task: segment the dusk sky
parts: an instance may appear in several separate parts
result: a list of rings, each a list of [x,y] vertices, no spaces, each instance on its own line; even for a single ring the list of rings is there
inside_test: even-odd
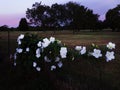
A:
[[[38,2],[42,1],[42,4],[49,5],[56,3],[60,4],[60,3],[64,4],[62,3],[66,3],[70,1],[72,0],[70,0],[1,0],[0,3],[0,26],[4,25],[8,25],[10,27],[17,27],[21,18],[27,16],[25,15],[27,8],[31,8],[32,6],[32,4],[36,3],[34,2]],[[94,12],[95,13],[100,15],[100,18],[98,19],[104,20],[105,17],[104,17],[107,11],[110,9],[116,7],[119,3],[120,5],[120,0],[73,0],[71,1],[75,2],[80,3],[80,4],[86,6],[84,7],[88,7],[88,8],[93,10]]]

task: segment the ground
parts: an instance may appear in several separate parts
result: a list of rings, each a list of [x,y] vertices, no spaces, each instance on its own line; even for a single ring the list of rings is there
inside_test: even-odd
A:
[[[60,31],[53,33],[52,31],[46,32],[34,31],[36,32],[26,32],[13,31],[9,32],[9,39],[8,38],[8,32],[0,32],[0,72],[1,70],[0,79],[0,88],[1,90],[5,89],[14,90],[18,89],[19,90],[31,89],[38,90],[40,89],[45,90],[55,89],[62,90],[109,90],[120,90],[120,63],[120,51],[119,46],[120,48],[120,41],[119,43],[120,37],[120,32],[79,32],[75,34],[72,33],[72,31]],[[82,45],[89,46],[93,43],[101,46],[106,44],[111,41],[112,42],[116,43],[116,59],[110,62],[106,63],[103,62],[102,65],[100,64],[91,63],[91,61],[88,62],[87,59],[82,59],[74,61],[65,62],[64,67],[60,70],[54,72],[50,72],[48,71],[39,73],[32,71],[34,72],[24,72],[24,70],[13,67],[13,60],[8,58],[8,54],[13,55],[15,51],[15,49],[17,45],[16,41],[17,37],[22,33],[33,33],[38,35],[41,37],[48,37],[53,36],[62,41],[62,43],[65,43],[69,48],[73,48],[77,45]],[[100,66],[98,66],[99,64],[102,69],[97,68]],[[9,44],[8,45],[8,40],[9,40]]]

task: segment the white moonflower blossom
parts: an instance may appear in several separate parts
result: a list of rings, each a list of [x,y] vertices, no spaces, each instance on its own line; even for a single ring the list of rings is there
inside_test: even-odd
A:
[[[23,39],[24,38],[24,34],[20,34],[22,35],[18,36],[18,39]]]
[[[40,58],[41,55],[40,54],[36,54],[36,57],[39,58]]]
[[[26,52],[29,52],[30,50],[30,48],[28,46],[26,49]]]
[[[16,66],[16,62],[14,62],[14,66]]]
[[[60,52],[61,59],[62,58],[66,58],[67,54],[67,48],[65,47],[61,47]]]
[[[20,45],[21,45],[22,42],[19,40],[17,40],[19,46]]]
[[[17,53],[14,53],[14,58],[13,56],[14,60],[14,64],[12,65],[16,66],[16,65]]]
[[[107,44],[107,48],[110,49],[115,49],[115,43],[110,42]]]
[[[17,53],[14,53],[14,60],[18,59],[17,58]]]
[[[96,58],[102,57],[101,50],[97,49],[94,49],[94,52],[91,54]]]
[[[107,51],[105,57],[106,55],[106,61],[108,62],[112,60],[112,59],[116,59],[115,58],[113,50],[112,52]]]
[[[36,67],[37,72],[38,71],[41,71],[41,68],[40,67]]]
[[[60,60],[59,56],[58,58],[57,56],[55,62],[59,62]]]
[[[19,48],[17,48],[16,51],[18,53],[22,53],[23,49]]]
[[[39,47],[41,47],[42,46],[42,42],[40,40],[37,45]]]
[[[49,59],[46,55],[44,58],[45,62],[51,62],[51,60],[49,60]]]
[[[58,66],[60,69],[63,65],[64,64],[60,61],[58,64]]]
[[[86,47],[83,46],[81,50],[80,51],[81,56],[82,55],[86,53]]]
[[[33,62],[33,67],[36,67],[37,65],[37,63],[35,62]]]
[[[49,42],[49,39],[48,38],[44,38],[43,41],[44,42]]]
[[[54,37],[50,37],[50,42],[54,43],[53,42],[55,41],[55,38]]]
[[[39,58],[41,56],[39,47],[36,51],[36,57]]]
[[[21,43],[21,39],[25,38],[24,37],[24,34],[20,34],[22,35],[18,36],[17,43],[18,41],[18,45],[22,44]]]
[[[52,72],[55,68],[56,70],[56,66],[54,65],[51,66],[51,70]]]
[[[76,45],[75,50],[79,51],[83,48],[81,46],[77,46]]]
[[[37,49],[36,50],[36,54],[40,54],[40,48],[39,48]]]
[[[44,38],[46,39],[43,39],[43,43],[42,44],[43,48],[46,48],[50,43],[49,39],[48,38]]]

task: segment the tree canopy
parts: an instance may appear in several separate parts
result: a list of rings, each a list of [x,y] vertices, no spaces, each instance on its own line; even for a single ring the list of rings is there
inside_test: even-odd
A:
[[[19,30],[22,31],[28,30],[28,24],[26,18],[21,18],[20,22],[19,23]]]
[[[105,20],[107,24],[108,28],[109,27],[114,31],[120,31],[120,5],[118,5],[118,6],[112,9],[108,10],[108,12],[106,14],[106,20]]]
[[[36,2],[37,3],[33,4],[31,9],[28,8],[26,12],[26,16],[29,21],[29,23],[33,24],[34,25],[46,28],[46,27],[53,28],[60,28],[77,29],[77,30],[84,29],[93,29],[97,26],[96,25],[99,21],[98,19],[99,15],[93,13],[93,11],[84,6],[74,2],[69,2],[65,4],[57,4],[57,3],[50,5],[52,6],[42,5],[40,1],[40,3]]]

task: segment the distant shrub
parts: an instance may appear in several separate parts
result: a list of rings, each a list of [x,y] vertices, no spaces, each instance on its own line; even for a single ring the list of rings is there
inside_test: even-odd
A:
[[[53,71],[60,68],[64,65],[64,61],[68,62],[69,61],[73,61],[77,59],[84,58],[98,59],[103,60],[107,62],[111,61],[111,60],[115,59],[115,57],[113,49],[115,49],[115,44],[111,42],[110,42],[105,46],[103,50],[100,49],[100,47],[94,44],[92,44],[92,47],[88,49],[84,46],[76,46],[74,50],[68,48],[58,40],[53,37],[47,38],[40,38],[36,35],[30,34],[21,34],[17,39],[18,46],[14,55],[14,66],[18,66],[22,67],[26,69],[34,69],[38,71],[45,70],[46,70],[46,66],[48,70]]]

